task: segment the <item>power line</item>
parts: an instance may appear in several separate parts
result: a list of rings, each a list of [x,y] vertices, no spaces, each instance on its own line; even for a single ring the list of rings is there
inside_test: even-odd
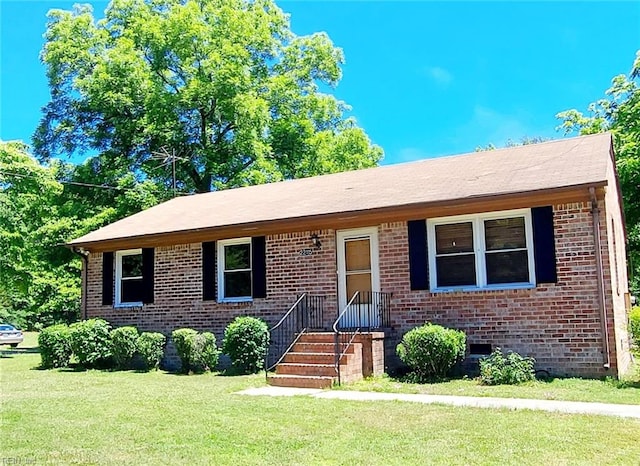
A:
[[[115,186],[104,185],[100,185],[88,183],[70,181],[56,180],[55,181],[61,184],[72,185],[76,186],[96,188],[123,191],[134,191],[134,189]],[[13,176],[21,178],[26,178],[37,179],[37,177],[33,175],[24,174],[8,172],[0,170],[0,174],[7,176]]]
[[[114,186],[104,185],[100,185],[88,183],[60,180],[54,180],[60,184],[69,185],[84,187],[95,188],[113,190],[124,192],[129,192],[136,190],[133,188],[129,188]],[[32,175],[16,173],[8,172],[0,169],[0,175],[13,176],[23,178],[37,179],[38,177]],[[187,196],[192,194],[187,192],[176,191],[173,195],[183,196]]]

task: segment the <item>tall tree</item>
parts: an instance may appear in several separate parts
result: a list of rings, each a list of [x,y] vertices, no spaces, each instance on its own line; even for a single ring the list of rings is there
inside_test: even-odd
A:
[[[623,197],[632,274],[632,290],[636,293],[640,292],[640,49],[637,53],[629,76],[619,75],[613,78],[611,88],[606,91],[606,97],[588,105],[589,116],[575,109],[562,112],[556,116],[562,120],[560,128],[566,133],[592,134],[610,130],[613,134],[616,156],[616,163]]]
[[[149,181],[138,182],[132,174],[124,174],[102,169],[97,159],[90,159],[79,167],[54,161],[49,165],[42,165],[28,153],[27,146],[19,142],[0,142],[0,252],[0,320],[31,328],[38,324],[45,325],[61,321],[73,321],[79,317],[80,301],[80,259],[62,244],[73,238],[113,221],[157,203],[160,196],[166,196],[166,192]],[[105,172],[115,178],[110,187],[105,187]]]
[[[341,77],[342,51],[334,46],[325,33],[297,37],[290,30],[288,18],[271,0],[112,0],[102,21],[95,21],[90,5],[75,6],[73,11],[51,10],[42,57],[52,94],[34,138],[35,153],[44,160],[65,153],[97,151],[106,163],[167,182],[166,172],[153,154],[165,149],[177,156],[176,168],[180,190],[203,191],[373,166],[382,158],[382,151],[351,118],[346,117],[347,105],[319,89],[336,86]]]

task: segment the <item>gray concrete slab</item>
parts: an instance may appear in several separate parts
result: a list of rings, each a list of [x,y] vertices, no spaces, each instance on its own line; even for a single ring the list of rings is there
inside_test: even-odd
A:
[[[551,400],[521,399],[438,395],[410,394],[310,389],[265,386],[238,392],[241,394],[259,396],[294,396],[298,395],[326,399],[336,399],[358,401],[396,401],[413,402],[427,404],[440,404],[466,407],[519,410],[523,409],[574,414],[588,414],[623,417],[640,419],[640,405],[629,405]]]

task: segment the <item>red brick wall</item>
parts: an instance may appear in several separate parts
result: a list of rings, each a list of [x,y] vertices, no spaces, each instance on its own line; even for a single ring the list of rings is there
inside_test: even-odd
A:
[[[592,220],[589,202],[554,206],[554,217],[558,283],[540,285],[534,289],[433,293],[426,291],[411,291],[409,287],[408,250],[405,223],[383,224],[380,229],[380,262],[383,291],[392,292],[393,325],[402,332],[428,321],[466,331],[468,344],[486,343],[536,358],[536,367],[560,375],[566,374],[595,376],[615,373],[615,349],[612,349],[612,369],[608,372],[603,369],[603,344],[598,299]],[[601,225],[605,256],[607,252],[606,226]],[[613,324],[613,316],[609,306],[610,330]],[[605,266],[605,279],[609,275]]]
[[[215,301],[202,301],[202,258],[201,243],[187,244],[155,248],[155,295],[153,304],[146,304],[140,308],[119,308],[101,305],[102,253],[91,254],[89,258],[87,289],[87,311],[89,317],[100,316],[110,321],[114,326],[135,325],[140,329],[159,331],[168,334],[176,328],[187,327],[214,332],[220,340],[227,324],[237,316],[242,315],[259,316],[274,325],[295,301],[297,296],[304,292],[326,296],[326,309],[331,316],[336,314],[335,253],[335,236],[333,231],[316,231],[322,244],[322,250],[313,250],[310,256],[300,256],[300,250],[311,248],[310,232],[305,232],[268,236],[266,253],[268,298],[239,303],[219,303]]]
[[[395,328],[392,339],[386,342],[388,361],[393,359],[391,352],[403,332],[429,321],[466,331],[468,343],[486,343],[537,358],[537,367],[560,375],[564,374],[596,376],[615,373],[617,362],[613,313],[609,312],[612,349],[612,371],[603,370],[603,344],[598,306],[595,257],[590,206],[587,202],[554,206],[554,214],[558,283],[540,286],[534,289],[434,293],[410,290],[409,279],[407,226],[405,222],[389,223],[378,226],[381,290],[392,293],[392,324]],[[322,247],[308,256],[300,255],[300,250],[311,248],[310,231],[267,236],[267,298],[243,303],[220,303],[202,300],[201,244],[190,244],[156,248],[155,302],[139,309],[119,308],[101,305],[101,254],[92,254],[89,259],[87,290],[87,307],[89,316],[102,316],[117,326],[133,324],[144,330],[169,331],[183,326],[212,331],[221,339],[224,328],[236,315],[256,315],[274,324],[295,300],[297,295],[304,292],[326,296],[327,326],[336,317],[337,287],[335,230],[318,231]],[[606,275],[611,276],[608,255],[607,222],[603,221],[601,227]],[[612,302],[610,294],[607,303],[611,310]],[[607,217],[601,202],[603,220]]]

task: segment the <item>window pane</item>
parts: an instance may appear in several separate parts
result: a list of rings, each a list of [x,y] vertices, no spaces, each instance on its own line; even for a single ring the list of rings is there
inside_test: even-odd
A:
[[[249,297],[252,295],[251,284],[251,271],[243,271],[241,272],[225,272],[224,277],[224,290],[225,298],[244,297]]]
[[[131,277],[142,277],[142,254],[136,254],[134,255],[128,255],[122,256],[122,278]]]
[[[473,241],[473,228],[471,222],[462,223],[439,225],[435,225],[436,241],[436,254],[442,254],[469,252],[473,252],[474,248]]]
[[[489,251],[494,250],[526,248],[525,223],[523,217],[490,220],[484,221],[486,249]]]
[[[143,278],[137,279],[121,280],[121,303],[127,303],[142,302],[143,298]]]
[[[486,253],[487,281],[488,284],[519,283],[524,282],[529,282],[528,256],[526,251],[515,251],[511,252]]]
[[[250,269],[250,244],[238,244],[236,245],[231,245],[225,246],[225,270]]]
[[[437,287],[458,286],[476,286],[475,254],[468,255],[446,256],[436,258],[437,282]]]
[[[345,241],[346,271],[352,271],[371,270],[370,249],[370,239],[363,239],[361,240],[357,240]]]
[[[347,289],[347,300],[350,300],[352,298],[356,291],[364,292],[368,292],[372,291],[371,280],[371,273],[358,273],[354,274],[347,275],[346,279]],[[361,293],[360,300],[361,304],[369,301],[370,293]]]

